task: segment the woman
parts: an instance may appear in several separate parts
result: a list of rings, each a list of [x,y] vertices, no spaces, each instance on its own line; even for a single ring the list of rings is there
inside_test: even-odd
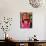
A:
[[[31,15],[29,13],[25,12],[23,13],[21,13],[21,17],[20,24],[21,28],[30,28],[30,24],[32,24],[32,20],[30,18]]]

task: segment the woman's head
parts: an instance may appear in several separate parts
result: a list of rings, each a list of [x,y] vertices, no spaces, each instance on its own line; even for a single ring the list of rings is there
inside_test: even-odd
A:
[[[22,20],[26,21],[27,19],[27,22],[30,18],[29,13],[25,13],[27,12],[23,13],[22,18]]]
[[[19,15],[21,15],[21,21],[24,22],[29,22],[31,18],[32,14],[33,13],[27,12],[23,12]]]

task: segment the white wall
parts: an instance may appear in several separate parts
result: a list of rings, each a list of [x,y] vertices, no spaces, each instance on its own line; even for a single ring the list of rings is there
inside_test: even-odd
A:
[[[12,36],[15,40],[15,38],[18,40],[26,40],[30,38],[28,37],[32,37],[35,33],[36,34],[38,39],[40,40],[44,40],[45,38],[45,34],[46,34],[45,32],[46,28],[45,30],[46,25],[45,27],[45,20],[46,22],[45,17],[46,13],[45,15],[46,9],[45,7],[44,9],[45,6],[41,8],[40,6],[40,8],[36,8],[36,9],[30,6],[29,1],[27,0],[0,0],[0,17],[7,16],[5,17],[9,16],[7,17],[13,17],[13,20],[12,25],[10,31],[7,32],[11,35],[12,35],[11,38]],[[32,29],[20,29],[20,12],[23,11],[32,12],[33,16],[33,25]],[[1,30],[0,35],[3,35],[1,33],[3,32]],[[2,36],[0,36],[0,39],[2,39]]]

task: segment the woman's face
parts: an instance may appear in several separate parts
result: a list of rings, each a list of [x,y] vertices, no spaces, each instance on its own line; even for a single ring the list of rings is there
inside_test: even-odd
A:
[[[29,14],[24,14],[22,18],[24,19],[22,20],[29,20],[30,18],[29,19]]]
[[[22,17],[22,21],[23,19],[24,23],[28,23],[30,18],[29,16],[30,15],[25,13]]]

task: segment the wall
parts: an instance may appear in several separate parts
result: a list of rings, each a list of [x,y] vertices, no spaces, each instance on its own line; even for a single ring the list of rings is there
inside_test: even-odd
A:
[[[45,20],[45,15],[46,15],[45,11],[46,12],[46,8],[44,8],[45,7],[44,4],[43,4],[44,7],[41,8],[41,7],[40,8],[37,8],[36,9],[30,6],[29,1],[28,0],[0,0],[0,17],[6,16],[6,17],[12,17],[13,19],[12,25],[10,31],[8,31],[8,34],[10,34],[10,37],[13,37],[14,40],[16,38],[17,40],[26,40],[29,39],[29,37],[32,37],[35,34],[37,35],[37,39],[39,39],[39,40],[44,40],[45,39],[45,35],[46,33],[45,33],[45,22],[46,20]],[[32,12],[33,15],[33,26],[32,29],[20,29],[20,13],[22,11]],[[0,31],[0,35],[2,35],[2,33],[4,34],[2,31]],[[4,39],[4,37],[0,36],[0,39],[2,39],[3,38]]]

